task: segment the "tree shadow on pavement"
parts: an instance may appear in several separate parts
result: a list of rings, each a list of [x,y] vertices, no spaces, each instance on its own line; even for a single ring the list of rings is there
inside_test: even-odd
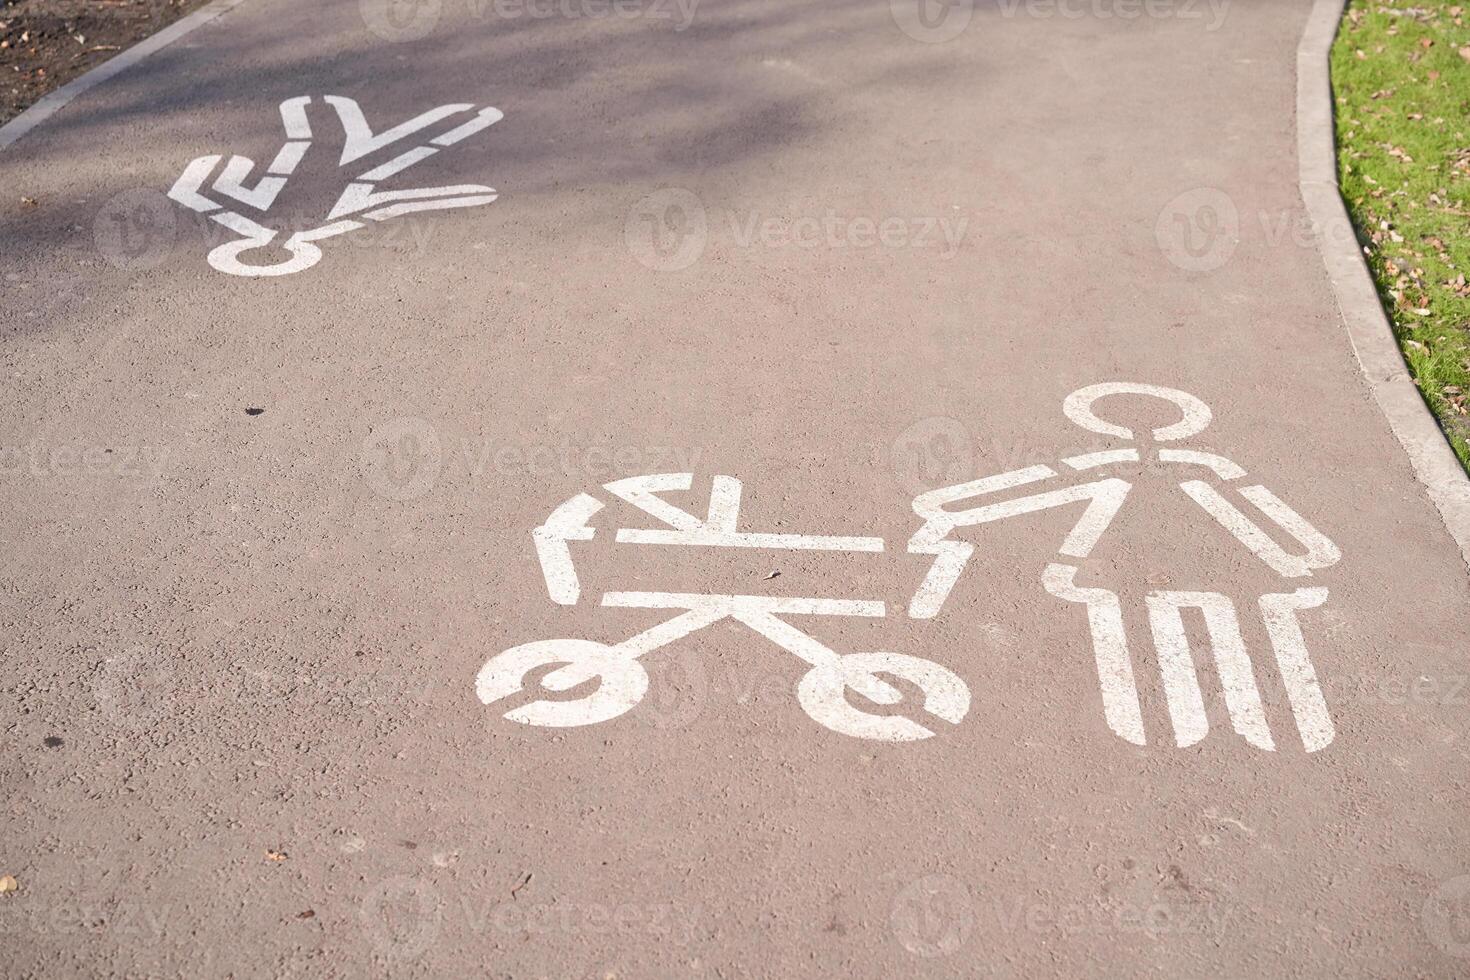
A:
[[[496,105],[507,114],[496,127],[415,168],[402,186],[485,182],[500,190],[502,201],[557,208],[569,236],[592,222],[624,220],[628,204],[661,187],[686,186],[716,195],[740,193],[730,172],[756,158],[777,159],[862,130],[874,106],[913,105],[941,88],[962,48],[919,42],[899,30],[887,0],[779,4],[756,0],[697,3],[686,25],[677,6],[645,7],[642,17],[502,17],[490,3],[447,2],[436,30],[416,41],[389,42],[369,31],[355,1],[336,3],[309,14],[276,0],[253,0],[89,93],[2,153],[13,191],[0,210],[10,281],[27,287],[27,315],[9,318],[21,333],[51,327],[67,317],[69,295],[116,285],[202,258],[195,233],[169,232],[189,244],[169,261],[138,268],[101,254],[109,201],[159,200],[192,157],[212,153],[239,154],[268,161],[283,140],[277,105],[294,96],[334,94],[356,98],[375,127],[392,124],[451,100]],[[285,228],[317,224],[345,182],[330,153],[320,152],[270,213]],[[212,234],[196,216],[172,205],[146,219]],[[341,128],[317,99],[320,144],[340,146]],[[263,18],[257,4],[275,4],[281,16]],[[867,57],[852,59],[855,38]]]

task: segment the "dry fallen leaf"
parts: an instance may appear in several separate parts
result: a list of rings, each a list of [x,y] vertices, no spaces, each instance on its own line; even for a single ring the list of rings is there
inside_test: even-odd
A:
[[[1459,54],[1465,61],[1470,61],[1470,46],[1466,46],[1458,49]]]
[[[16,878],[10,875],[6,875],[0,878],[0,893],[11,893],[19,890],[19,884]]]
[[[316,913],[311,908],[297,914],[296,918],[304,920],[314,918]]]

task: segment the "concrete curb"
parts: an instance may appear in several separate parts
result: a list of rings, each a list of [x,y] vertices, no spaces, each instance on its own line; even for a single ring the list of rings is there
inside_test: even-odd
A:
[[[0,150],[8,147],[83,93],[118,74],[233,8],[244,0],[215,0],[205,6],[134,45],[116,56],[48,94],[0,128]]]
[[[1354,242],[1339,236],[1319,235],[1319,249],[1349,338],[1369,387],[1466,562],[1470,567],[1470,481],[1411,378],[1363,256]],[[1300,193],[1314,228],[1350,227],[1350,219],[1338,185],[1329,56],[1347,0],[1315,0],[1297,55],[1297,131]]]

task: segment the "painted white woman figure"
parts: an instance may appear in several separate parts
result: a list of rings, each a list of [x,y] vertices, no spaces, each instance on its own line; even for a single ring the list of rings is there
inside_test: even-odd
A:
[[[934,555],[934,561],[910,604],[910,616],[929,619],[938,613],[975,552],[975,545],[951,536],[955,530],[1058,507],[1085,505],[1080,517],[1040,576],[1045,591],[1058,599],[1084,607],[1091,635],[1106,723],[1119,736],[1136,745],[1148,744],[1125,622],[1125,606],[1117,590],[1078,584],[1078,570],[1135,492],[1137,477],[1117,475],[1163,469],[1197,518],[1207,515],[1254,555],[1276,579],[1303,580],[1340,560],[1338,548],[1268,488],[1248,480],[1246,470],[1227,458],[1197,449],[1149,446],[1129,428],[1098,416],[1094,404],[1109,395],[1160,399],[1176,407],[1183,417],[1151,431],[1153,444],[1176,443],[1202,432],[1213,419],[1207,404],[1187,392],[1146,384],[1114,382],[1085,387],[1066,397],[1062,409],[1071,421],[1092,433],[1126,440],[1134,445],[1073,455],[1054,466],[1034,465],[919,495],[912,506],[924,524],[909,542],[909,553]],[[1200,742],[1209,730],[1204,698],[1182,611],[1198,610],[1232,728],[1252,745],[1265,750],[1276,749],[1234,599],[1219,590],[1148,590],[1138,617],[1147,619],[1175,743],[1182,747]],[[1312,585],[1252,596],[1248,604],[1260,617],[1304,748],[1315,752],[1333,741],[1335,729],[1297,618],[1298,611],[1323,605],[1329,590]],[[1279,533],[1268,533],[1248,511],[1265,518]],[[1133,507],[1157,506],[1138,498]],[[968,509],[945,510],[962,501]],[[1295,544],[1283,548],[1281,534]]]

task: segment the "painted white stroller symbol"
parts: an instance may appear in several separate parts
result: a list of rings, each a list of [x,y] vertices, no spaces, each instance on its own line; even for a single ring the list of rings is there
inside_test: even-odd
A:
[[[323,257],[317,242],[364,227],[363,220],[379,222],[409,213],[475,206],[495,201],[495,189],[478,184],[377,191],[374,186],[499,121],[503,116],[499,109],[463,103],[439,106],[383,132],[374,134],[355,99],[326,95],[323,100],[335,110],[345,137],[338,165],[345,167],[455,115],[474,114],[438,135],[352,177],[320,226],[293,234],[280,245],[291,257],[272,264],[256,265],[241,260],[244,253],[273,244],[279,232],[232,208],[242,205],[265,216],[312,145],[313,131],[306,111],[312,97],[304,96],[282,101],[280,111],[286,140],[253,188],[245,185],[256,163],[240,155],[232,155],[211,187],[216,194],[238,203],[230,208],[202,193],[222,155],[199,156],[188,165],[167,196],[243,237],[212,248],[207,258],[211,266],[222,272],[246,277],[279,276],[302,271],[315,265]]]
[[[785,616],[885,616],[886,608],[882,601],[736,595],[633,592],[607,592],[600,601],[603,606],[684,610],[679,615],[614,646],[583,639],[553,639],[522,644],[489,659],[476,677],[479,700],[489,705],[521,692],[527,673],[556,663],[565,665],[543,676],[542,685],[553,691],[566,691],[597,678],[599,685],[590,695],[571,701],[538,700],[507,712],[506,718],[527,724],[558,727],[596,724],[626,713],[642,699],[650,682],[638,658],[727,617],[742,623],[810,665],[797,687],[797,699],[809,716],[831,730],[856,737],[890,741],[910,741],[931,737],[936,732],[906,716],[869,714],[847,701],[848,689],[881,706],[900,703],[903,693],[876,675],[889,674],[919,687],[925,711],[956,725],[969,712],[969,689],[956,674],[931,661],[890,652],[839,654],[785,621]],[[657,497],[660,492],[689,490],[694,476],[686,473],[634,477],[609,483],[604,488],[667,526],[655,529],[619,529],[617,543],[880,553],[885,546],[880,538],[755,533],[736,530],[742,484],[733,477],[715,476],[707,516],[700,519]],[[575,604],[581,589],[566,542],[591,540],[596,531],[586,523],[604,504],[586,493],[559,506],[533,536],[550,596],[560,604]]]

